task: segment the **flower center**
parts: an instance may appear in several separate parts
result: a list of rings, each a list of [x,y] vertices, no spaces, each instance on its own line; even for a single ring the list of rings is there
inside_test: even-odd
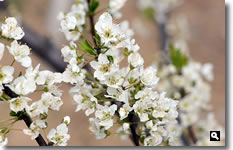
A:
[[[110,64],[103,64],[100,69],[101,71],[101,72],[105,73],[110,72]]]

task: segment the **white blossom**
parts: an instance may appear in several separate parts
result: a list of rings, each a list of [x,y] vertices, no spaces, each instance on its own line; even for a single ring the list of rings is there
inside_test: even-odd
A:
[[[161,144],[162,140],[162,139],[161,135],[157,134],[154,136],[150,136],[145,138],[144,141],[144,146],[157,146],[157,145]]]
[[[13,56],[15,60],[21,64],[22,66],[26,67],[30,67],[32,62],[31,58],[29,57],[30,51],[29,47],[27,45],[23,45],[17,44],[19,43],[15,40],[12,42],[10,47],[8,46],[7,48],[9,49],[9,53]]]
[[[0,42],[0,60],[3,58],[4,52],[5,47],[3,43]]]
[[[12,98],[10,101],[10,109],[15,112],[21,111],[25,110],[23,109],[26,108],[27,104],[28,101],[32,101],[31,100],[30,98],[21,96],[21,97]]]
[[[75,41],[79,39],[81,35],[80,32],[84,31],[83,30],[83,25],[85,24],[85,20],[87,8],[87,4],[85,0],[79,0],[76,4],[72,5],[71,9],[68,13],[60,12],[58,16],[58,20],[60,20],[61,27],[61,31],[64,33],[67,40]]]
[[[71,124],[70,123],[70,117],[69,116],[65,116],[62,122],[66,124],[67,125]]]
[[[19,94],[26,95],[35,91],[36,89],[36,84],[34,78],[26,78],[23,76],[19,76],[21,77],[16,78],[13,83],[9,86],[15,93]]]
[[[99,19],[95,25],[95,29],[97,33],[101,38],[101,42],[104,43],[105,43],[106,46],[110,46],[114,45],[119,42],[120,30],[119,26],[115,24],[112,22],[112,18],[110,14],[109,13],[106,13],[102,14],[99,18]]]
[[[8,83],[12,81],[13,79],[14,68],[10,66],[4,66],[0,68],[0,81],[1,85],[3,83]]]
[[[66,124],[63,123],[59,125],[59,127],[58,125],[56,129],[51,129],[47,136],[48,140],[59,146],[65,146],[67,145],[67,141],[70,139],[70,135],[68,133],[68,129]]]
[[[104,54],[100,54],[98,58],[98,63],[97,61],[93,61],[89,64],[95,69],[94,76],[95,77],[99,80],[104,80],[106,79],[106,75],[109,75],[117,71],[118,67],[118,65],[116,64],[111,64],[106,55]]]
[[[138,53],[135,53],[131,54],[128,58],[128,63],[132,65],[134,67],[138,67],[144,64],[144,60],[140,54]]]
[[[107,136],[105,132],[105,128],[101,128],[100,124],[98,123],[97,119],[93,118],[89,118],[90,125],[89,130],[95,134],[96,135],[96,139],[103,139]]]
[[[97,110],[96,109],[95,115],[100,125],[105,127],[105,129],[108,129],[113,126],[113,117],[115,113],[115,112],[117,109],[117,105],[114,104],[109,107],[107,106],[98,105]]]
[[[8,141],[8,139],[2,135],[0,133],[0,149],[2,150],[2,148],[3,148],[7,145]],[[1,130],[0,129],[0,131],[1,131]]]
[[[2,35],[8,38],[11,38],[16,40],[20,40],[24,35],[24,33],[22,29],[17,24],[17,20],[13,17],[8,17],[2,25],[2,27],[1,25]]]
[[[146,85],[147,86],[154,86],[158,83],[159,79],[156,75],[157,70],[156,69],[152,67],[147,67],[149,68],[146,68],[143,72],[141,79],[142,83]]]
[[[205,63],[202,67],[201,72],[205,78],[209,81],[213,81],[214,78],[212,70],[213,70],[213,65],[208,63],[206,65]]]
[[[118,19],[121,18],[122,15],[121,14],[119,11],[125,4],[127,0],[110,0],[109,2],[109,6],[108,10],[114,17]]]
[[[129,123],[123,123],[123,128],[125,131],[129,129],[130,125],[129,127]]]
[[[131,112],[133,108],[128,105],[129,104],[124,104],[119,110],[120,119],[122,120],[126,118],[127,117],[128,117],[129,112]]]
[[[88,116],[94,112],[96,110],[97,100],[89,91],[87,86],[86,88],[85,86],[80,89],[80,93],[79,94],[75,94],[73,97],[74,100],[78,105],[75,111],[86,110],[85,112],[86,116]]]

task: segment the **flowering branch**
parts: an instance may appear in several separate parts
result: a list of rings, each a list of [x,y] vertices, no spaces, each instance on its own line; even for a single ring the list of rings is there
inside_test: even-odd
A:
[[[14,92],[8,87],[5,85],[3,85],[4,89],[3,90],[5,94],[12,98],[15,98],[19,96],[20,95],[18,95]],[[32,125],[32,121],[31,119],[27,114],[24,110],[24,113],[23,114],[19,119],[25,120],[24,121],[28,128],[30,128],[31,123]],[[48,146],[48,145],[45,141],[41,135],[40,133],[36,139],[35,139],[39,146]]]

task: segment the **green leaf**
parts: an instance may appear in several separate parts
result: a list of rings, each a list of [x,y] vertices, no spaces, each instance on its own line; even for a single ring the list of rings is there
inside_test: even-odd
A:
[[[10,116],[15,117],[17,117],[18,120],[22,120],[22,118],[25,113],[24,111],[18,111],[17,113],[13,111],[11,111],[10,114]]]
[[[149,7],[147,9],[146,7],[143,11],[143,16],[144,14],[145,18],[152,20],[150,19],[154,19],[155,12],[154,9],[155,8]]]
[[[113,56],[107,55],[107,59],[109,60],[110,64],[113,64],[114,62],[114,58],[112,57]]]
[[[183,67],[187,65],[188,63],[188,57],[186,55],[182,54],[182,53],[180,49],[175,48],[173,44],[171,44],[170,47],[170,56],[172,63],[176,68],[176,69],[180,71],[182,68]]]
[[[95,0],[92,0],[89,5],[89,13],[92,17],[95,13],[96,8],[97,9],[99,5],[99,1]]]
[[[97,46],[97,47],[101,47],[101,40],[100,36],[96,33],[94,38],[96,42]]]
[[[18,115],[13,111],[11,111],[9,115],[14,117]]]
[[[92,55],[96,55],[96,52],[93,47],[89,44],[87,40],[83,41],[85,42],[81,42],[78,44],[81,50]]]
[[[43,120],[47,119],[48,115],[47,113],[42,113],[44,114],[40,114],[40,119]]]

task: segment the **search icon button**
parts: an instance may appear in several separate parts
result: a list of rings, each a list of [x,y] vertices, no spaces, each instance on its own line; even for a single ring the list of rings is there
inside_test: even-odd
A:
[[[220,131],[210,131],[210,141],[220,141]]]

